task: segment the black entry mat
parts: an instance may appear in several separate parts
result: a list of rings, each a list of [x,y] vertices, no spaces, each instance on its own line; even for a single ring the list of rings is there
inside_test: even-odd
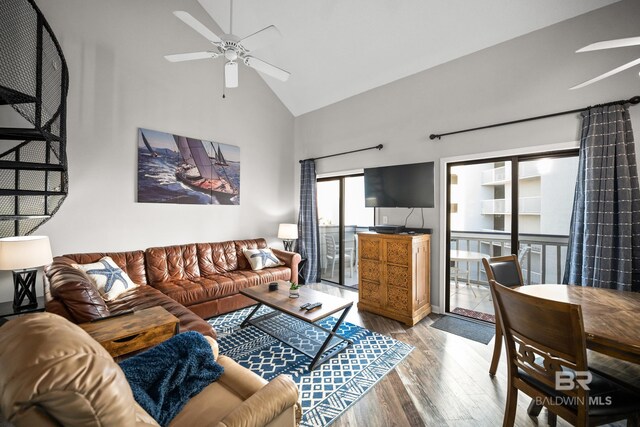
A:
[[[495,329],[494,325],[487,325],[472,321],[462,319],[452,316],[444,315],[430,326],[471,340],[485,344],[489,343],[495,334]]]

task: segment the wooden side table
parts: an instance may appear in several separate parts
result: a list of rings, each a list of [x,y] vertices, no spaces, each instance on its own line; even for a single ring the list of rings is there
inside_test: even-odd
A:
[[[12,301],[4,302],[0,303],[0,317],[6,317],[35,312],[41,312],[45,310],[45,301],[43,296],[39,296],[37,299],[38,305],[35,307],[26,308],[22,309],[14,309]]]
[[[153,346],[170,338],[179,332],[179,319],[162,307],[158,306],[132,312],[132,313],[81,324],[79,326],[87,332],[107,350],[113,358]]]
[[[37,298],[38,305],[34,307],[19,309],[14,309],[12,301],[4,302],[0,303],[0,326],[7,321],[6,317],[18,316],[24,314],[37,312],[41,312],[45,311],[45,301],[43,295]]]

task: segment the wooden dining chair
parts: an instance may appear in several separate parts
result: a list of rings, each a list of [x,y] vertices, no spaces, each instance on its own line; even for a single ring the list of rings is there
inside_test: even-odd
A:
[[[487,258],[483,258],[482,260],[488,281],[493,280],[504,286],[510,287],[521,286],[524,284],[523,277],[517,255],[508,255],[506,256]],[[491,376],[495,375],[501,354],[503,338],[500,323],[498,320],[498,311],[496,307],[495,311],[496,321],[495,323],[496,331],[493,354],[490,366],[489,373]]]
[[[610,377],[605,377],[588,369],[585,334],[581,306],[574,304],[548,300],[518,292],[491,280],[490,286],[504,335],[508,362],[508,387],[503,427],[513,427],[517,408],[517,391],[522,391],[533,398],[530,408],[544,406],[550,411],[550,423],[555,424],[554,414],[577,426],[598,425],[631,418],[635,422],[640,411],[640,395],[623,383]],[[561,371],[562,381],[556,379]]]

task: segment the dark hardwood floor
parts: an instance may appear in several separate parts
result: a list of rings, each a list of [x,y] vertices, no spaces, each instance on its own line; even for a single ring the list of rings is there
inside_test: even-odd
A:
[[[336,427],[367,426],[502,426],[506,393],[506,367],[503,354],[495,377],[491,378],[488,373],[493,347],[493,341],[485,345],[430,327],[440,315],[432,314],[413,327],[409,327],[399,322],[366,312],[360,312],[354,307],[345,320],[415,346],[415,350],[389,374],[331,425]],[[515,426],[547,426],[547,412],[544,408],[537,418],[529,417],[526,412],[530,399],[520,392]],[[323,284],[311,284],[310,288],[357,301],[357,292],[335,286]],[[570,425],[558,418],[558,426]],[[624,426],[626,422],[611,425]]]

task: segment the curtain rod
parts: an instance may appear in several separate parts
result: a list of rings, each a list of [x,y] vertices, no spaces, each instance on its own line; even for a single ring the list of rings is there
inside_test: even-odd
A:
[[[315,158],[310,158],[298,161],[301,163],[307,160],[316,160],[328,158],[338,156],[354,153],[364,151],[375,149],[380,150],[383,148],[383,144],[381,144],[374,146],[350,151],[329,155],[323,156]]]
[[[519,123],[552,117],[562,115],[580,112],[590,108],[610,106],[613,105],[620,105],[628,103],[635,105],[640,103],[640,96],[635,96],[627,100],[620,100],[602,104],[571,110],[549,114],[511,121],[478,127],[446,133],[438,134],[432,134],[428,137],[432,140],[439,139],[444,136],[468,132]]]

